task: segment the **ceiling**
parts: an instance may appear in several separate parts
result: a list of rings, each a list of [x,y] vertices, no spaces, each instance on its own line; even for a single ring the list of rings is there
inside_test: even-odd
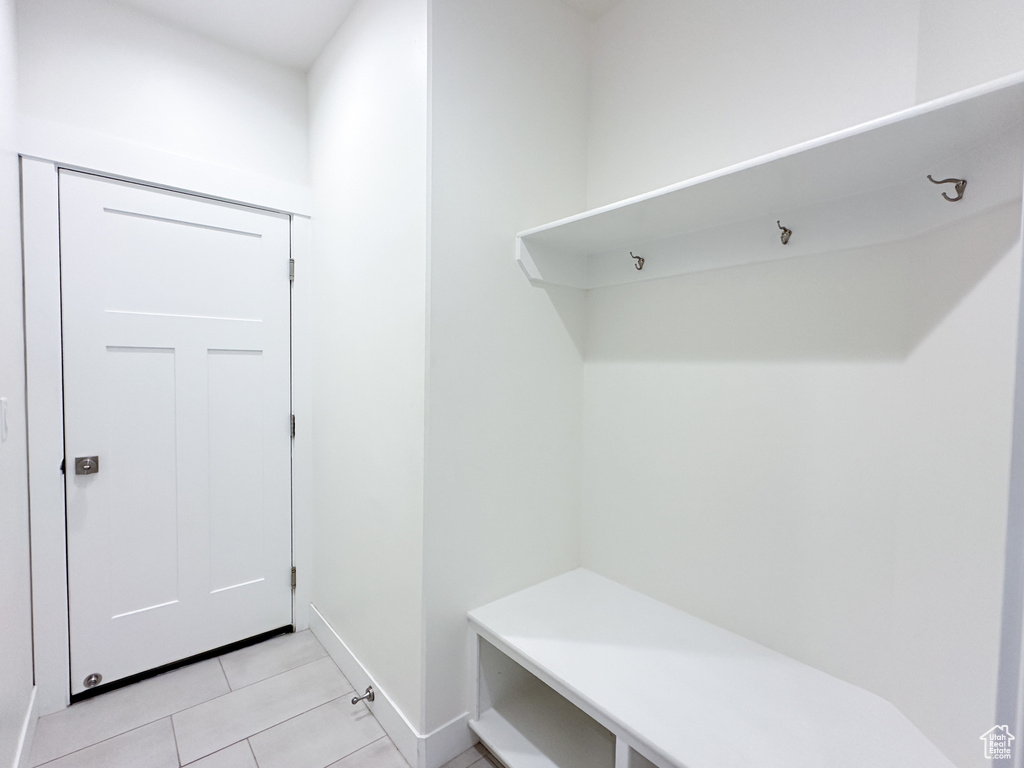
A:
[[[179,26],[265,59],[302,71],[308,70],[347,15],[356,0],[119,0],[123,4],[131,6]]]
[[[308,70],[357,0],[119,0],[123,3],[179,26],[254,55],[300,71]],[[567,4],[590,20],[597,19],[620,0],[563,0]]]

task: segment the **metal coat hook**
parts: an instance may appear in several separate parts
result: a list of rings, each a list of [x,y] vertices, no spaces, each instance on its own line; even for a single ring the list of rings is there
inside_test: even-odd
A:
[[[631,257],[636,260],[635,267],[638,271],[643,269],[645,261],[644,257],[635,256],[630,252]]]
[[[780,230],[782,230],[780,237],[782,244],[787,245],[792,234],[792,230],[782,226],[779,220],[777,220],[777,224]]]
[[[934,184],[944,184],[951,183],[955,184],[956,197],[951,197],[943,191],[942,197],[948,201],[953,202],[960,201],[963,197],[967,182],[966,179],[951,178],[940,180],[935,180],[930,174],[926,177]]]

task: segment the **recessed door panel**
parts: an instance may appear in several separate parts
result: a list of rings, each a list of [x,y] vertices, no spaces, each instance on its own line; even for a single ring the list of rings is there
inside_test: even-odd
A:
[[[216,591],[242,586],[266,577],[266,528],[263,517],[265,454],[262,438],[262,407],[265,382],[262,354],[258,351],[242,350],[209,350],[208,368],[209,382],[209,421],[210,550],[211,588]]]
[[[132,428],[109,429],[108,445],[103,448],[102,474],[87,480],[95,486],[93,514],[108,515],[110,536],[103,553],[109,559],[112,618],[164,605],[178,600],[178,502],[177,495],[175,357],[173,349],[108,347],[105,363],[108,400],[112,407],[106,416]]]

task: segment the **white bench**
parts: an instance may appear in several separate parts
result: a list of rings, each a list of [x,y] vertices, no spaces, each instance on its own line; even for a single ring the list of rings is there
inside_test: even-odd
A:
[[[580,568],[470,612],[469,621],[477,636],[477,707],[470,725],[483,742],[509,768],[738,768],[954,768],[951,762],[893,706],[880,697]]]

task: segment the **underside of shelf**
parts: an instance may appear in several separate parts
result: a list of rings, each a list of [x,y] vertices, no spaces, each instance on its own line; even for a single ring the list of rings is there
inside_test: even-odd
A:
[[[1024,77],[1021,73],[666,188],[520,233],[517,238],[517,259],[531,281],[586,289],[758,262],[825,253],[905,240],[952,224],[1021,197],[1024,156]],[[955,196],[953,184],[936,186],[926,178],[930,173],[935,179],[966,178],[968,182],[962,201],[950,202],[941,195]],[[793,232],[788,244],[781,243],[778,221]],[[631,255],[645,259],[640,271]]]

